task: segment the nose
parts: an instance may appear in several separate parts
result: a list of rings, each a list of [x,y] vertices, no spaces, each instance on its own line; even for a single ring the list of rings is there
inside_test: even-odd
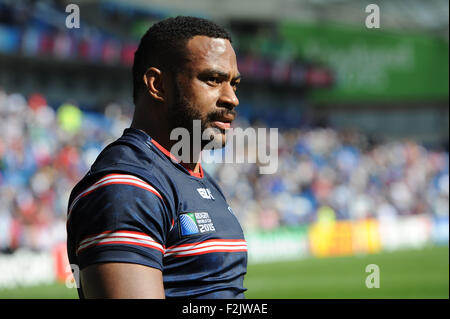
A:
[[[221,107],[225,107],[231,110],[239,105],[239,101],[236,94],[235,90],[233,88],[230,83],[226,83],[221,91],[220,98],[219,96],[218,106]]]

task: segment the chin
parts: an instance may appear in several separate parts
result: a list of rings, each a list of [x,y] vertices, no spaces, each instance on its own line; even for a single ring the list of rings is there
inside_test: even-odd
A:
[[[212,134],[211,139],[208,141],[203,141],[204,145],[203,144],[203,149],[207,150],[218,149],[225,147],[227,141],[227,137],[224,130],[223,132],[222,129],[220,132],[216,131]]]

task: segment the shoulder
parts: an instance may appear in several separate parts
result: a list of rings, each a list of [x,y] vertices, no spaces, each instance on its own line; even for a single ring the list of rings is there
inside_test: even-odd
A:
[[[72,193],[72,197],[69,202],[68,215],[68,219],[69,219],[74,208],[79,202],[88,199],[91,204],[94,204],[93,197],[97,198],[98,205],[106,205],[119,199],[120,200],[117,204],[125,205],[127,202],[134,201],[144,198],[151,198],[165,202],[165,198],[161,194],[159,190],[144,180],[134,175],[119,173],[110,173],[100,178],[95,182],[91,184],[87,184],[76,193]]]
[[[104,170],[110,170],[117,166],[126,166],[144,168],[149,168],[157,164],[157,159],[151,149],[144,141],[128,136],[122,136],[122,137],[106,146],[98,156],[92,165],[90,171],[93,174],[98,173]]]
[[[74,200],[82,194],[89,193],[106,186],[115,185],[127,185],[142,189],[152,193],[162,199],[167,200],[172,197],[170,183],[170,178],[165,172],[164,162],[155,154],[154,149],[147,144],[147,140],[141,136],[136,136],[132,134],[124,134],[122,137],[105,147],[90,168],[89,172],[79,181],[72,191],[69,202],[72,204]],[[128,189],[126,186],[121,188]]]

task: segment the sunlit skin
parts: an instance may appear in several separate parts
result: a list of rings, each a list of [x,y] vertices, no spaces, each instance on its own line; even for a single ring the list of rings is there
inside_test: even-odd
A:
[[[170,140],[170,133],[175,127],[182,126],[190,130],[192,129],[192,119],[198,119],[202,120],[202,128],[217,128],[221,132],[214,137],[223,145],[225,144],[225,129],[229,128],[236,115],[235,108],[239,103],[236,92],[240,79],[235,52],[228,40],[203,36],[195,36],[186,43],[188,61],[178,74],[175,83],[173,75],[167,72],[166,73],[154,67],[150,68],[144,76],[144,81],[147,86],[149,95],[141,98],[136,106],[136,112],[131,126],[143,130],[157,141],[164,147],[169,150],[177,141]],[[192,118],[187,118],[187,122],[177,123],[170,116],[174,109],[177,116],[182,117],[189,113]],[[185,165],[195,172],[199,172],[199,161],[194,161]],[[179,109],[176,92],[185,104],[185,109]],[[198,154],[193,156],[198,159]]]
[[[234,109],[239,103],[236,93],[237,87],[240,81],[240,75],[237,67],[236,56],[232,47],[229,41],[224,39],[216,39],[203,36],[198,36],[188,42],[187,46],[189,53],[190,62],[186,64],[185,72],[181,73],[178,78],[184,89],[185,97],[187,101],[191,101],[191,105],[199,111],[202,117],[205,127],[210,127],[217,128],[222,130],[219,137],[222,141],[223,146],[225,142],[225,137],[223,130],[229,128],[231,123],[235,117],[235,113]]]
[[[225,143],[225,131],[230,125],[236,114],[234,109],[239,103],[236,93],[237,86],[240,80],[235,53],[229,40],[212,38],[204,36],[195,36],[187,42],[188,61],[176,77],[169,72],[151,66],[142,78],[148,91],[141,94],[136,102],[136,109],[131,127],[143,130],[169,151],[177,141],[170,140],[170,132],[179,125],[188,129],[192,130],[192,119],[202,120],[202,129],[215,128],[221,130],[216,136],[223,147]],[[81,271],[81,280],[84,294],[88,298],[165,298],[162,272],[158,269],[137,264],[112,262],[110,263],[99,263],[88,266]],[[199,161],[195,161],[184,164],[195,172],[199,172]],[[199,153],[195,156],[198,160]]]

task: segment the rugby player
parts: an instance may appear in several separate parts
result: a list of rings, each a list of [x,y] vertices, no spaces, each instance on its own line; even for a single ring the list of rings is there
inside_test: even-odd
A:
[[[73,189],[69,200],[67,229],[69,262],[80,268],[79,298],[244,298],[243,281],[247,265],[247,245],[240,225],[219,186],[202,168],[198,155],[191,142],[192,161],[183,161],[169,151],[177,141],[169,139],[172,130],[181,127],[192,133],[194,120],[200,120],[202,133],[209,128],[214,128],[213,137],[221,146],[225,146],[227,129],[236,116],[235,108],[239,103],[236,92],[240,77],[230,35],[223,28],[205,19],[179,16],[161,21],[153,25],[142,38],[134,57],[133,74],[135,112],[131,126],[125,130],[122,136],[104,149],[84,177]],[[202,141],[202,148],[208,143]]]

